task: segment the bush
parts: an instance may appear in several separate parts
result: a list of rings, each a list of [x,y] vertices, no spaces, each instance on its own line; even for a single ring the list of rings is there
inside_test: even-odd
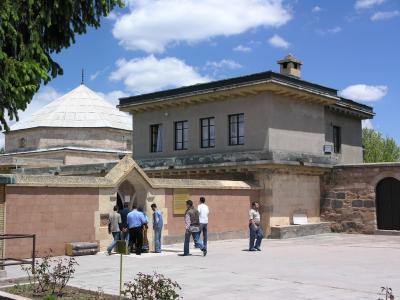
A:
[[[38,295],[45,295],[48,297],[52,295],[61,296],[65,288],[75,272],[75,268],[78,264],[74,258],[54,258],[49,254],[35,262],[35,271],[33,274],[32,266],[22,266],[22,269],[27,273],[31,287],[33,288],[33,292]],[[49,300],[53,298],[45,298]]]
[[[181,298],[178,293],[181,289],[178,283],[155,272],[153,275],[148,274],[138,273],[136,278],[132,281],[124,284],[125,288],[122,292],[123,295],[129,299],[140,300],[175,300]]]

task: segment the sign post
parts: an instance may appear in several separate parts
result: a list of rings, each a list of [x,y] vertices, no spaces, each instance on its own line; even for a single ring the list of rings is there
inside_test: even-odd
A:
[[[128,246],[126,241],[124,240],[119,240],[118,242],[117,240],[116,251],[119,255],[120,253],[120,282],[119,295],[119,299],[122,299],[122,295],[123,279],[123,255],[127,255],[128,253]]]

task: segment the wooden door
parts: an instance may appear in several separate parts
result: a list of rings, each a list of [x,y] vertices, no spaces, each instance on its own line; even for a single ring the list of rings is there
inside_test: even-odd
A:
[[[400,230],[400,181],[391,177],[389,177],[384,179],[379,182],[376,188],[376,209],[378,229],[387,230]]]

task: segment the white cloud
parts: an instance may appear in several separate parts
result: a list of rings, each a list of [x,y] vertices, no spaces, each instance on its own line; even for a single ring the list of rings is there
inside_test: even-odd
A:
[[[316,31],[318,34],[323,36],[329,34],[336,34],[342,31],[342,28],[340,26],[337,26],[323,30],[321,29],[316,30]]]
[[[118,17],[112,31],[114,35],[126,49],[135,50],[142,50],[150,53],[163,52],[168,45],[184,42],[192,43],[205,40],[217,36],[227,36],[239,34],[261,26],[268,27],[278,27],[287,23],[291,18],[291,12],[283,5],[282,0],[232,0],[228,2],[223,0],[129,0],[128,5],[130,12]]]
[[[370,119],[365,119],[367,120],[362,120],[362,128],[373,129],[374,129],[372,122]]]
[[[371,20],[374,21],[388,20],[389,19],[400,16],[400,11],[396,10],[395,11],[391,11],[379,12],[374,13],[371,17]]]
[[[98,94],[109,102],[116,106],[117,105],[119,104],[119,98],[130,96],[130,94],[120,90],[114,90],[112,91],[107,93],[97,92],[97,94]]]
[[[339,92],[340,96],[351,99],[359,101],[363,101],[368,102],[377,101],[381,99],[387,94],[388,88],[387,86],[381,85],[374,85],[376,86],[361,84],[355,84],[357,85],[352,85],[345,88],[345,89]]]
[[[242,52],[250,52],[253,50],[251,49],[253,48],[249,47],[243,45],[239,45],[235,47],[234,46],[233,51]]]
[[[206,68],[219,69],[229,69],[233,70],[234,69],[238,69],[242,67],[242,65],[232,60],[226,59],[222,59],[224,60],[216,61],[208,61],[206,64]]]
[[[381,4],[386,0],[357,0],[355,4],[355,8],[359,10],[360,9],[368,9]]]
[[[90,75],[90,80],[93,81],[97,78],[100,73],[100,71],[99,71],[95,72],[95,73]]]
[[[320,6],[316,6],[312,8],[312,12],[318,12],[322,11],[322,10]]]
[[[193,67],[188,65],[183,61],[174,57],[169,57],[158,59],[152,55],[149,56],[130,60],[120,59],[116,62],[117,69],[111,73],[109,79],[113,81],[123,81],[127,90],[130,92],[135,94],[146,93],[169,88],[196,84],[210,81],[210,78],[200,75]]]
[[[33,113],[37,111],[54,100],[62,96],[57,90],[50,86],[42,86],[38,92],[34,95],[30,104],[28,104],[26,111],[19,111],[18,116],[19,114],[19,121],[25,120],[30,117]],[[0,134],[0,147],[4,147],[4,134]],[[17,122],[14,120],[8,122],[9,127]]]
[[[273,36],[268,40],[269,44],[273,46],[274,47],[287,49],[290,45],[290,43],[286,41],[286,40],[279,36],[279,35],[276,34]]]

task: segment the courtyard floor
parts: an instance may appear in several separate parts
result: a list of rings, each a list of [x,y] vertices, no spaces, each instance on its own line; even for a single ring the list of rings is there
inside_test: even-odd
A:
[[[400,298],[400,236],[380,236],[337,234],[327,234],[284,240],[263,240],[263,252],[246,252],[247,240],[234,240],[209,242],[209,254],[203,258],[198,250],[192,250],[193,255],[189,257],[179,257],[175,252],[165,252],[161,254],[144,254],[139,257],[132,255],[124,257],[124,281],[133,279],[137,272],[151,273],[156,271],[169,277],[181,284],[183,291],[183,299],[191,300],[206,299],[297,299],[379,299],[378,293],[381,286],[388,286],[392,288],[395,296]],[[119,286],[119,255],[106,256],[103,252],[93,256],[77,257],[79,264],[75,277],[70,284],[74,286],[94,290],[100,287],[106,292],[116,294]],[[9,279],[25,275],[16,267],[9,267],[7,273]],[[171,248],[182,247],[177,245]]]

